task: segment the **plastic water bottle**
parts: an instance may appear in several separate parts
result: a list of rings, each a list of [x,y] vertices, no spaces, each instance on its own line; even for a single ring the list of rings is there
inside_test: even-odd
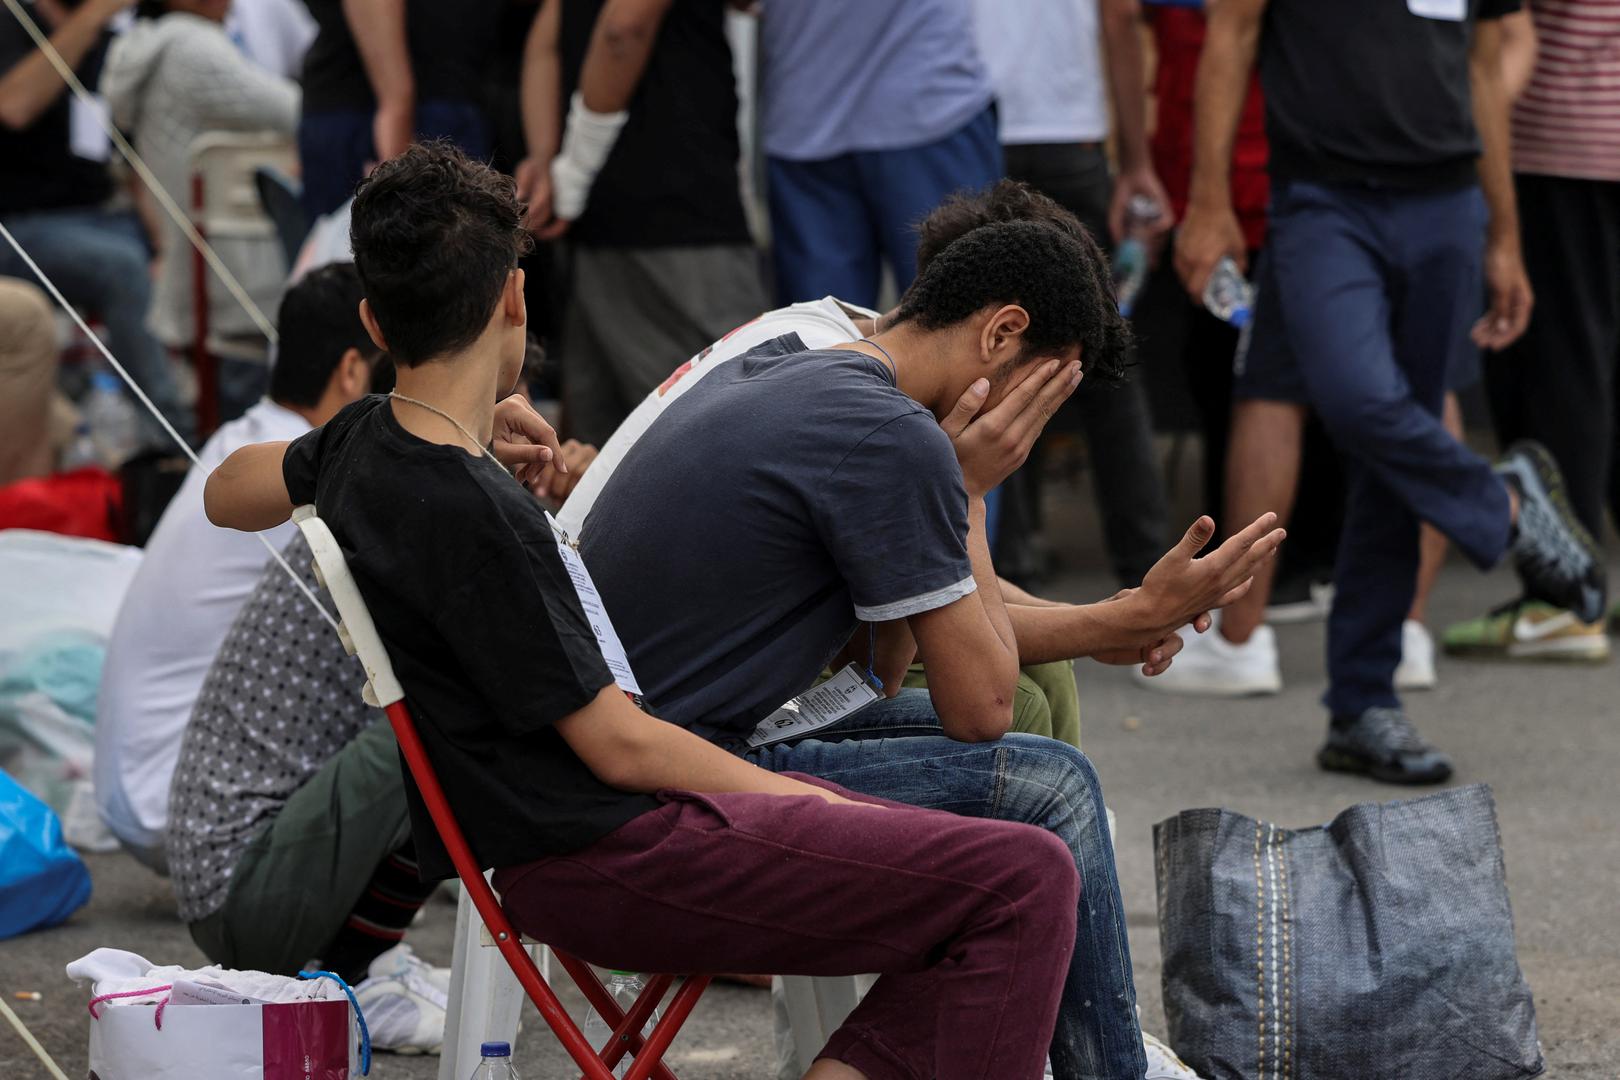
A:
[[[1163,207],[1151,197],[1139,194],[1131,197],[1127,202],[1124,235],[1115,252],[1113,264],[1113,275],[1116,297],[1120,313],[1128,318],[1157,255],[1151,229],[1164,213]]]
[[[642,991],[645,984],[638,974],[610,969],[606,988],[621,1009],[627,1013]],[[612,1035],[613,1028],[595,1009],[591,1008],[582,1027],[585,1039],[594,1049],[601,1051]],[[623,1077],[628,1071],[633,1056],[627,1052],[619,1061],[614,1069],[614,1076]],[[642,1032],[644,1038],[648,1036],[658,1017],[655,1009]]]
[[[1202,293],[1202,301],[1207,310],[1219,318],[1235,327],[1242,328],[1247,326],[1251,317],[1253,301],[1253,287],[1239,271],[1234,260],[1224,255],[1216,265]]]
[[[92,439],[103,464],[110,468],[116,468],[135,454],[140,445],[139,418],[134,405],[123,392],[122,384],[116,375],[106,370],[93,373],[90,391],[82,411]]]
[[[93,439],[89,423],[81,419],[75,429],[72,440],[62,453],[61,467],[65,472],[89,466],[99,466],[103,464],[100,451]]]
[[[507,1042],[484,1042],[480,1047],[481,1062],[469,1080],[519,1080],[518,1075],[511,1065],[511,1048]]]

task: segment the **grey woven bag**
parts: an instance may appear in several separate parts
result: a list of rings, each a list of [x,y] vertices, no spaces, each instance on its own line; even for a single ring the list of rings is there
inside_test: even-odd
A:
[[[1154,827],[1165,1006],[1171,1045],[1201,1076],[1214,1080],[1510,1080],[1542,1073],[1533,1001],[1518,964],[1494,803],[1488,787],[1476,784],[1411,801],[1353,806],[1325,826],[1292,831],[1220,809],[1189,810]]]

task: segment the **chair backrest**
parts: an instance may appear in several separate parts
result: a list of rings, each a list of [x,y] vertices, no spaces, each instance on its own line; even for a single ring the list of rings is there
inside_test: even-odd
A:
[[[255,181],[255,171],[262,166],[271,166],[285,171],[296,169],[296,147],[289,137],[275,132],[207,132],[194,139],[188,148],[193,179],[200,179],[201,204],[192,207],[193,221],[211,237],[266,237],[274,234],[274,226],[262,207]]]
[[[328,590],[338,610],[340,639],[348,652],[359,657],[366,674],[365,701],[385,711],[422,800],[462,884],[517,979],[588,1080],[614,1080],[613,1073],[604,1066],[543,977],[501,907],[463,835],[425,751],[384,646],[336,538],[311,504],[294,509],[293,518],[313,553],[316,579]]]
[[[310,223],[302,203],[300,185],[279,169],[268,165],[262,165],[254,169],[253,176],[261,207],[274,224],[283,250],[286,266],[289,272],[296,261],[300,249],[310,230]]]

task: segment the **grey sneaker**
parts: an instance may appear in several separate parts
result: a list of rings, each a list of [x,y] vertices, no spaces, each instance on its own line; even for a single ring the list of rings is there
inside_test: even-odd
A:
[[[1496,466],[1496,470],[1520,495],[1520,509],[1511,554],[1528,596],[1570,611],[1583,623],[1598,623],[1604,616],[1606,597],[1606,571],[1596,542],[1571,511],[1558,467],[1548,451],[1538,443],[1526,440],[1514,444]]]
[[[1405,784],[1424,784],[1441,783],[1450,777],[1453,771],[1450,759],[1424,741],[1403,711],[1397,708],[1373,707],[1354,717],[1334,717],[1326,742],[1318,754],[1318,765],[1325,770],[1364,774],[1388,783]]]

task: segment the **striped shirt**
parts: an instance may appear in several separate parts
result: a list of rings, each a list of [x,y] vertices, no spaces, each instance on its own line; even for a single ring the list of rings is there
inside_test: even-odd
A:
[[[1538,40],[1538,54],[1531,80],[1512,113],[1514,171],[1573,178],[1620,180],[1620,0],[1534,0],[1529,4]]]

